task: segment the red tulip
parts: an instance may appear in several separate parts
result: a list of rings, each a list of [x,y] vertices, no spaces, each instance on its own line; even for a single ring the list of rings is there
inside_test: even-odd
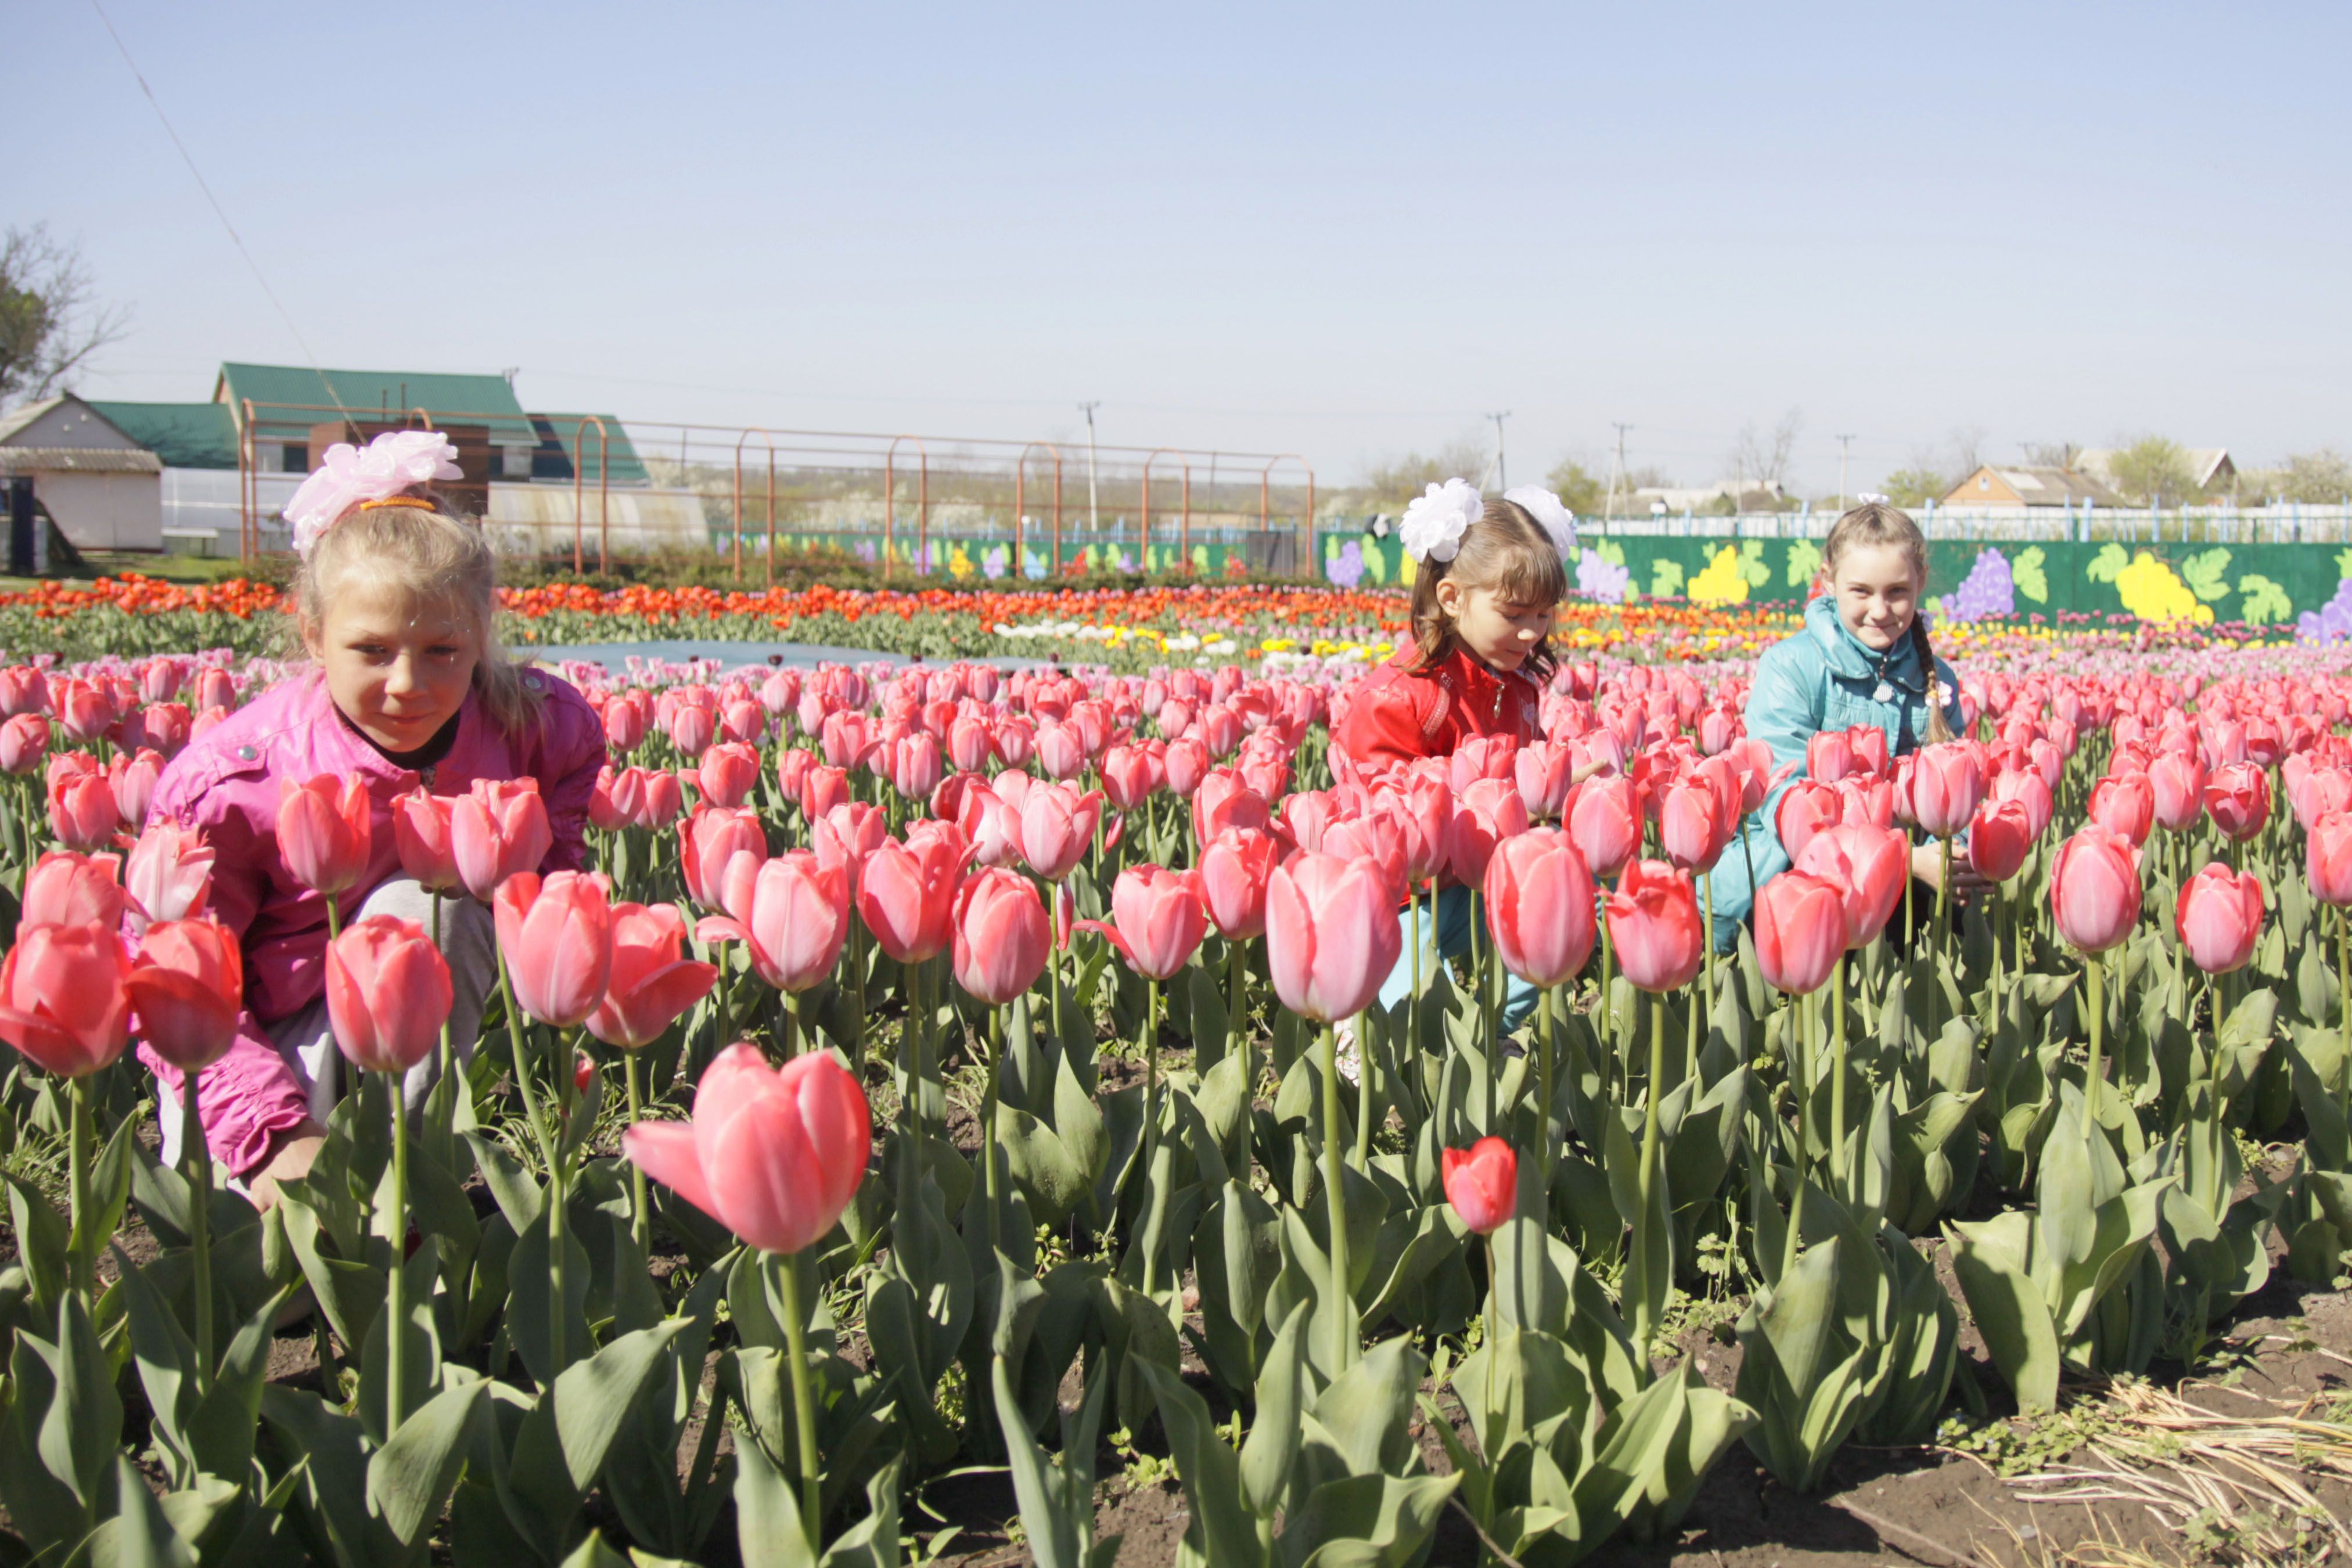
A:
[[[1515,1151],[1501,1139],[1490,1136],[1480,1139],[1467,1151],[1447,1148],[1441,1153],[1441,1173],[1446,1198],[1472,1232],[1488,1236],[1514,1216],[1517,1197],[1517,1162]]]
[[[1134,970],[1150,979],[1166,981],[1181,970],[1206,935],[1207,918],[1202,903],[1197,872],[1180,872],[1149,863],[1122,871],[1113,886],[1110,922],[1079,921],[1076,929],[1094,931],[1107,939]]]
[[[2226,764],[2215,770],[2204,789],[2205,805],[2218,829],[2228,838],[2241,843],[2257,835],[2267,822],[2271,805],[2269,778],[2262,767],[2249,762]]]
[[[1630,983],[1643,990],[1661,994],[1688,984],[1704,962],[1706,939],[1690,876],[1664,862],[1640,859],[1630,866],[1606,904],[1609,934],[1619,967]]]
[[[108,1066],[121,1055],[129,1038],[130,1003],[126,987],[132,965],[113,929],[98,926],[21,925],[16,942],[0,963],[0,1037],[47,1072],[65,1078],[83,1077]]]
[[[1881,933],[1899,902],[1909,878],[1910,847],[1906,835],[1897,829],[1843,824],[1814,835],[1795,862],[1795,869],[1823,877],[1841,887],[1845,900],[1850,949],[1865,946]]]
[[[2181,888],[2177,909],[2177,934],[2193,962],[2207,973],[2226,973],[2242,968],[2250,961],[2265,914],[2262,883],[2250,872],[2233,872],[2225,862],[2210,860]]]
[[[1447,826],[1444,842],[1446,871],[1455,880],[1472,888],[1480,885],[1496,844],[1528,830],[1528,811],[1513,780],[1483,776],[1472,781],[1459,795],[1456,809]]]
[[[1150,745],[1123,745],[1110,747],[1105,753],[1100,770],[1105,795],[1116,809],[1126,812],[1140,805],[1165,785],[1166,773],[1160,753]]]
[[[1489,862],[1483,887],[1487,921],[1502,962],[1514,973],[1540,989],[1560,984],[1582,971],[1595,941],[1596,911],[1594,884],[1568,835],[1554,829],[1534,829],[1497,844]]]
[[[1029,787],[1020,807],[1021,851],[1030,868],[1045,880],[1057,883],[1066,879],[1083,858],[1097,831],[1104,798],[1100,791],[1079,792],[1074,784],[1059,784]]]
[[[474,898],[488,903],[502,882],[518,874],[536,873],[553,846],[551,828],[534,777],[513,781],[475,780],[467,795],[455,798],[451,806],[450,843],[460,879]]]
[[[2124,941],[2137,923],[2142,905],[2138,849],[2127,839],[2094,825],[2086,826],[2061,846],[2052,867],[2050,893],[2054,919],[2062,937],[2085,954],[2106,951]]]
[[[89,851],[111,842],[121,821],[114,793],[105,775],[100,773],[77,771],[52,778],[47,789],[47,811],[53,836],[70,851]]]
[[[583,873],[557,872],[543,878],[526,870],[501,881],[492,900],[497,935],[518,1005],[526,1015],[559,1028],[582,1025],[596,1009],[607,990],[613,963],[612,912],[604,887],[598,879]]]
[[[714,742],[701,752],[696,770],[696,784],[704,799],[723,809],[740,806],[760,779],[760,756],[752,745],[738,741]]]
[[[635,826],[650,830],[658,830],[677,821],[684,811],[683,791],[676,775],[667,770],[645,770],[643,804],[635,818]]]
[[[692,1122],[662,1121],[635,1123],[623,1134],[624,1157],[759,1250],[797,1254],[829,1233],[856,1194],[871,1152],[871,1115],[858,1082],[826,1051],[804,1052],[777,1069],[770,1068],[754,1047],[738,1042],[719,1054],[698,1084]]]
[[[1774,828],[1784,850],[1793,862],[1801,858],[1805,846],[1815,835],[1841,825],[1843,817],[1843,801],[1836,787],[1808,780],[1798,780],[1790,785],[1775,807]]]
[[[1983,778],[1974,755],[1965,743],[1956,742],[1929,746],[1913,754],[1910,780],[1913,817],[1931,837],[1951,837],[1964,830],[1984,796]]]
[[[2094,785],[2087,806],[2089,818],[2106,830],[2129,839],[2137,847],[2144,844],[2154,824],[2155,793],[2151,780],[2146,773],[2104,776]]]
[[[681,871],[688,899],[704,909],[741,915],[737,904],[767,858],[767,839],[756,813],[748,808],[725,808],[701,804],[678,826]]]
[[[1237,826],[1265,829],[1271,825],[1272,814],[1268,800],[1247,786],[1236,772],[1220,768],[1206,773],[1193,795],[1192,806],[1196,841],[1203,846],[1229,827]]]
[[[1568,831],[1593,876],[1603,879],[1617,877],[1637,855],[1642,843],[1643,816],[1632,779],[1620,775],[1591,778],[1579,791],[1569,816]]]
[[[1034,987],[1043,971],[1051,942],[1045,910],[1032,882],[1010,869],[982,869],[967,878],[955,897],[951,965],[957,984],[971,996],[994,1005],[1006,1005]]]
[[[637,749],[646,733],[649,715],[646,708],[628,698],[627,694],[617,694],[605,702],[602,717],[608,745],[612,751],[625,756]]]
[[[2352,810],[2324,814],[2310,826],[2306,841],[2307,877],[2314,898],[2336,906],[2352,905]]]
[[[37,771],[45,760],[50,741],[50,727],[47,717],[33,713],[17,713],[0,724],[0,770],[12,774],[26,774]]]
[[[328,948],[325,969],[325,990],[332,1032],[345,1058],[362,1069],[404,1073],[434,1052],[453,1002],[453,990],[447,964],[420,925],[388,915],[371,915],[352,922]]]
[[[1855,762],[1848,735],[1843,731],[1817,731],[1808,738],[1805,772],[1808,777],[1818,783],[1834,784],[1854,770]]]
[[[2025,807],[2033,838],[2038,840],[2050,826],[2054,816],[2054,802],[2050,786],[2036,770],[2025,769],[2005,773],[1994,781],[1990,798],[1999,801],[2014,800]]]
[[[592,791],[587,816],[591,826],[606,832],[619,831],[635,826],[643,808],[646,775],[643,770],[628,766],[617,771],[608,764],[601,768]]]
[[[2152,760],[2147,773],[2153,796],[2152,809],[2155,821],[2170,832],[2183,832],[2194,827],[2203,812],[2203,793],[2207,775],[2201,759],[2192,753],[2165,752]]]
[[[1715,784],[1706,778],[1691,775],[1667,788],[1660,810],[1661,841],[1670,861],[1682,869],[1704,873],[1711,869],[1730,840],[1721,800]]]
[[[199,1070],[222,1058],[234,1043],[244,1002],[243,958],[239,940],[213,920],[166,921],[148,927],[125,986],[141,1037],[167,1062],[184,1072]]]
[[[614,905],[611,911],[612,961],[604,998],[584,1022],[588,1032],[605,1044],[630,1050],[653,1043],[681,1016],[709,994],[719,976],[716,966],[684,956],[685,921],[674,904],[646,905],[625,902]]]
[[[1385,873],[1369,858],[1340,861],[1337,857],[1302,853],[1276,869],[1269,879],[1266,941],[1269,971],[1279,999],[1295,1013],[1326,1023],[1360,1014],[1375,998],[1402,953],[1402,932]]]
[[[278,853],[297,881],[330,899],[354,889],[366,872],[372,842],[370,800],[362,780],[323,773],[298,784],[289,780],[282,785],[277,822]]]
[[[122,923],[126,906],[125,890],[120,879],[122,868],[121,857],[111,854],[87,856],[69,851],[44,851],[25,877],[18,919],[19,925],[100,926],[111,931]]]
[[[1279,857],[1279,846],[1270,834],[1255,829],[1228,828],[1202,850],[1199,868],[1202,901],[1210,920],[1227,940],[1246,941],[1262,935],[1265,928],[1266,888]]]
[[[404,873],[429,890],[446,892],[462,885],[454,847],[452,798],[435,795],[421,788],[394,798],[391,813],[394,838]]]
[[[827,863],[820,851],[794,850],[758,864],[738,879],[743,893],[729,914],[704,918],[696,931],[705,942],[731,940],[746,942],[754,970],[769,984],[784,992],[803,992],[831,975],[847,937],[852,880],[846,867]]]
[[[118,752],[110,767],[107,776],[121,822],[135,832],[144,826],[153,792],[163,768],[163,758],[154,750],[142,748],[128,757]]]
[[[1189,799],[1194,796],[1208,774],[1211,760],[1206,744],[1198,740],[1181,737],[1180,730],[1176,738],[1171,740],[1162,759],[1169,788],[1172,793]]]
[[[1969,852],[1970,865],[1989,881],[2005,882],[2021,869],[2037,837],[2024,803],[2014,800],[1996,800],[1984,803],[1970,825]]]
[[[886,841],[866,859],[856,894],[857,911],[885,953],[900,963],[925,962],[947,948],[952,937],[952,906],[969,850],[960,833],[951,837],[910,833],[906,842]]]
[[[1560,817],[1571,785],[1575,753],[1569,744],[1538,742],[1519,749],[1513,757],[1515,781],[1529,818],[1538,820]]]
[[[1766,982],[1787,994],[1809,994],[1827,982],[1850,943],[1844,889],[1838,882],[1798,869],[1769,879],[1757,893],[1755,904],[1755,942],[1759,966]]]

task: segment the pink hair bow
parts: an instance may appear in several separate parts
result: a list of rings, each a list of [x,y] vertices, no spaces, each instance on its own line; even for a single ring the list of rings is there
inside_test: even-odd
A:
[[[463,477],[449,438],[439,431],[404,430],[379,434],[363,451],[345,442],[329,447],[321,465],[306,479],[284,509],[297,553],[307,558],[320,536],[357,505],[398,495],[416,485]]]

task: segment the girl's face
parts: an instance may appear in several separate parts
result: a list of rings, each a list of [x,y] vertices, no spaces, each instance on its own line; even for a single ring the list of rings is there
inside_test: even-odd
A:
[[[1470,652],[1496,670],[1507,672],[1517,670],[1550,629],[1556,605],[1550,605],[1506,600],[1496,589],[1465,588],[1448,578],[1437,586],[1437,602],[1454,624],[1457,635]]]
[[[331,697],[342,715],[380,748],[394,752],[421,749],[460,708],[470,687],[478,655],[476,635],[453,606],[360,576],[337,585],[319,623],[303,623],[304,642],[323,672]]]
[[[1843,623],[1868,647],[1883,653],[1908,635],[1917,609],[1917,597],[1922,585],[1906,552],[1895,545],[1857,545],[1842,551],[1830,584]]]

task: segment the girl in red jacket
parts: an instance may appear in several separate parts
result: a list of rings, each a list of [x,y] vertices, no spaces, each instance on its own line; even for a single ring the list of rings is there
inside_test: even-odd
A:
[[[1549,490],[1522,486],[1490,502],[1457,478],[1430,489],[1406,510],[1400,531],[1405,552],[1415,562],[1411,641],[1356,686],[1334,732],[1334,751],[1365,781],[1428,759],[1445,757],[1474,737],[1507,736],[1521,745],[1539,738],[1540,693],[1555,665],[1548,637],[1555,611],[1569,588],[1563,555],[1573,546],[1572,517]],[[1476,909],[1471,889],[1458,884],[1442,887],[1435,904],[1437,951],[1449,955],[1466,951]],[[1505,1031],[1516,1029],[1537,1005],[1535,988],[1511,977],[1503,1011]],[[1410,952],[1381,988],[1381,1005],[1395,1006],[1411,989]],[[1430,941],[1428,914],[1415,902],[1404,933],[1407,943]],[[1583,763],[1574,775],[1580,781],[1599,765]]]

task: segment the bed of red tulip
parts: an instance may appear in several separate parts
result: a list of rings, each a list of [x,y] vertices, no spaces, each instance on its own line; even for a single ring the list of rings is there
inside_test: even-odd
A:
[[[593,872],[541,872],[555,832],[531,786],[375,800],[351,779],[289,784],[273,851],[332,911],[322,978],[333,1035],[355,1077],[316,1163],[265,1212],[215,1183],[196,1110],[247,995],[240,944],[207,910],[215,845],[147,813],[167,760],[276,672],[162,656],[65,672],[0,670],[0,854],[14,925],[0,988],[15,1146],[58,1151],[57,1184],[7,1170],[18,1261],[0,1275],[12,1372],[0,1400],[0,1502],[23,1552],[247,1562],[606,1562],[615,1545],[688,1560],[728,1526],[745,1562],[895,1561],[908,1489],[964,1464],[1008,1465],[1029,1552],[1056,1568],[1095,1565],[1093,1457],[1112,1426],[1164,1447],[1187,1493],[1191,1552],[1273,1567],[1319,1551],[1409,1563],[1453,1507],[1514,1561],[1567,1563],[1620,1532],[1658,1540],[1732,1443],[1804,1491],[1843,1446],[1927,1443],[1949,1417],[1963,1301],[2013,1408],[2049,1409],[2063,1381],[2190,1363],[2274,1267],[2330,1280],[2352,1251],[2351,679],[2326,668],[2090,669],[2014,659],[1963,676],[1964,736],[1896,757],[1878,729],[1821,732],[1795,757],[1744,734],[1745,670],[1571,661],[1543,699],[1543,740],[1381,771],[1331,746],[1349,681],[1185,668],[1129,678],[959,666],[589,680],[610,750],[586,826]],[[430,931],[356,909],[378,834],[425,889],[489,907],[499,971],[479,1041],[449,1037],[454,982]],[[1694,1300],[1736,1304],[1737,1387],[1708,1387],[1675,1336]],[[184,1158],[165,1166],[138,1136],[152,1089],[133,1041],[181,1075]],[[308,1308],[317,1373],[269,1382],[271,1325]],[[1461,953],[1400,922],[1409,900],[1453,912],[1476,892]],[[1718,951],[1711,889],[1761,875],[1753,917]],[[133,1211],[158,1247],[144,1263],[106,1250]],[[1435,1468],[1411,1436],[1424,1398],[1446,1414]],[[1187,1352],[1239,1424],[1218,1426]],[[2275,1144],[2250,1183],[2245,1133]]]

